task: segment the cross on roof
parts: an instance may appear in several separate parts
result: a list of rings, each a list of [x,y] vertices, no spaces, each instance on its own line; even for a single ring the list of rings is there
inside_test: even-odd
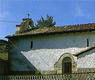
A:
[[[30,14],[28,13],[27,15],[29,19],[30,15]]]

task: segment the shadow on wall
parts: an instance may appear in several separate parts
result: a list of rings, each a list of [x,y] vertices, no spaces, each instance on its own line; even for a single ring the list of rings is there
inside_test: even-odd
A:
[[[8,75],[8,62],[9,61],[5,60],[0,59],[0,75]]]
[[[31,40],[33,39],[27,38],[22,38],[14,40],[14,39],[10,41],[14,44],[14,45],[20,49],[20,51],[28,51],[38,49],[60,49],[73,48],[71,47],[75,48],[73,47],[77,48],[75,47],[79,48],[83,48],[87,47],[87,39],[85,38],[82,39],[81,37],[79,38],[69,38],[71,39],[67,38],[63,38],[65,37],[59,38],[60,37],[56,38],[46,38],[42,37],[42,38]],[[91,44],[89,41],[89,46],[91,46]]]
[[[89,59],[93,59],[95,58],[93,57],[90,58],[90,57],[91,56],[95,56],[94,53],[95,55],[95,48],[93,49],[89,50],[91,51],[83,52],[87,54],[82,54],[77,57],[78,59],[83,57],[88,56]],[[90,56],[89,56],[88,55],[90,55]]]
[[[76,47],[79,48],[83,48],[87,47],[87,45],[86,40],[80,41],[68,40],[69,41],[59,40],[37,40],[33,41],[33,49],[32,47],[33,50],[38,49],[61,49],[65,48],[63,49],[75,47],[76,49]],[[27,50],[26,49],[26,51],[27,51]]]
[[[34,65],[30,63],[27,59],[20,51],[16,50],[10,50],[9,53],[9,74],[14,75],[21,75],[34,74],[41,74],[40,71],[38,71]]]

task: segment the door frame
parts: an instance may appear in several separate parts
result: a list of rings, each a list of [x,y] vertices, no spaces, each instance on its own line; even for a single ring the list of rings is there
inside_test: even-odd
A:
[[[62,74],[71,74],[72,72],[72,61],[70,57],[65,57],[62,61]]]

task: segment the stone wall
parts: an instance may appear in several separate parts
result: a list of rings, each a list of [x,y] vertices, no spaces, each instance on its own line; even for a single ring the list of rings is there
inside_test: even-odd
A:
[[[77,67],[78,68],[95,68],[95,49],[91,50],[85,53],[78,56]]]
[[[57,62],[61,55],[63,55],[65,53],[69,53],[74,54],[78,52],[79,52],[87,47],[87,43],[86,40],[89,39],[89,44],[90,46],[95,44],[95,41],[94,32],[84,32],[86,33],[82,32],[84,33],[77,33],[57,35],[50,36],[46,36],[30,37],[32,38],[28,37],[24,38],[23,37],[15,39],[12,39],[11,42],[12,42],[11,45],[12,46],[10,50],[9,51],[9,58],[11,71],[32,71],[36,72],[37,70],[42,71],[50,71],[54,70],[54,64]],[[81,61],[82,60],[78,61],[78,68],[80,68]],[[31,41],[33,41],[33,48],[31,48]],[[91,65],[93,66],[92,63]]]
[[[57,62],[56,62],[54,66],[56,71],[57,71],[57,74],[63,74],[64,73],[64,69],[63,60],[64,59],[67,57],[71,59],[72,72],[73,73],[77,71],[77,62],[75,62],[75,58],[72,54],[68,53],[66,53],[62,55],[61,56]]]
[[[95,73],[95,68],[79,68],[78,67],[77,72],[74,73]]]

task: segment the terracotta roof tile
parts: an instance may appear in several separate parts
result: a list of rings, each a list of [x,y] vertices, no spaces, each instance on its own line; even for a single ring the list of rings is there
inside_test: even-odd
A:
[[[72,32],[76,32],[87,31],[95,31],[95,23],[89,23],[87,24],[82,24],[74,25],[64,26],[50,27],[45,27],[31,30],[31,31],[23,33],[15,34],[11,36],[7,36],[6,38],[16,37],[20,36],[18,37],[22,36],[33,35],[45,34],[58,33]]]

